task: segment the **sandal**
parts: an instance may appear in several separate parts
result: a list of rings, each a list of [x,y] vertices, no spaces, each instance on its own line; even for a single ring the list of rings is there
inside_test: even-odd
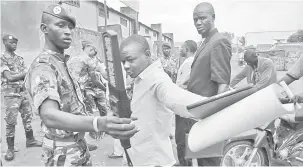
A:
[[[123,156],[122,155],[118,156],[120,155],[115,155],[114,153],[110,153],[112,154],[108,155],[108,157],[113,159],[122,158]]]

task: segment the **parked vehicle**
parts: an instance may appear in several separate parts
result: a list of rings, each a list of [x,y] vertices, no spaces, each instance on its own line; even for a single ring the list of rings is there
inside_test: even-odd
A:
[[[248,131],[228,140],[224,148],[221,166],[277,166],[281,165],[286,166],[303,166],[303,109],[296,111],[296,115],[288,115],[283,116],[261,127],[256,128],[252,130]],[[293,116],[292,120],[291,116]]]

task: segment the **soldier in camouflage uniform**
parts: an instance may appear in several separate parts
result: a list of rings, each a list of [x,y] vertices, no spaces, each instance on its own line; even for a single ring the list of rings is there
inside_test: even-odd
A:
[[[14,51],[16,50],[18,39],[12,35],[6,33],[3,37],[3,42],[5,46],[5,52],[1,54],[1,81],[2,93],[4,94],[4,98],[6,107],[5,111],[6,131],[6,136],[8,148],[7,152],[5,156],[5,160],[10,161],[14,159],[14,145],[15,131],[15,127],[17,123],[17,117],[19,112],[20,112],[22,119],[25,132],[26,136],[26,147],[41,147],[42,143],[35,140],[31,124],[32,118],[32,110],[31,105],[26,93],[23,89],[22,84],[27,70],[24,63],[23,58],[15,54]]]
[[[45,134],[42,147],[43,151],[42,158],[46,166],[92,166],[91,157],[84,137],[86,132],[105,132],[115,138],[122,139],[128,139],[138,132],[138,129],[130,122],[135,119],[123,118],[119,118],[111,116],[102,117],[100,116],[91,116],[86,112],[82,94],[79,85],[71,76],[67,66],[69,56],[64,54],[64,50],[70,47],[72,39],[72,31],[76,25],[76,21],[74,17],[70,16],[62,6],[54,4],[49,6],[43,11],[42,20],[40,27],[45,36],[45,43],[43,51],[38,55],[31,65],[25,80],[25,88],[29,91],[35,105],[42,121],[42,128]]]
[[[101,116],[105,116],[108,110],[106,100],[105,93],[106,89],[105,85],[102,81],[101,76],[103,75],[98,71],[102,70],[101,63],[96,59],[97,50],[90,41],[82,41],[83,52],[79,55],[74,57],[68,62],[68,66],[71,72],[72,76],[77,80],[84,95],[85,99],[86,110],[92,114],[93,114],[93,110],[96,106],[99,111]]]
[[[163,53],[163,57],[160,58],[164,71],[167,73],[174,83],[176,82],[177,76],[177,64],[173,57],[171,53],[171,45],[168,43],[163,43],[162,48]],[[175,130],[175,115],[173,115],[171,119],[171,130],[170,139],[173,139]]]
[[[82,45],[83,51],[80,55],[73,57],[68,63],[68,67],[70,70],[72,75],[80,85],[80,88],[84,97],[84,101],[86,108],[90,115],[95,115],[105,116],[109,108],[107,103],[106,96],[106,89],[105,85],[102,81],[102,75],[101,71],[105,71],[104,67],[102,67],[100,62],[96,59],[97,50],[93,44],[89,41],[82,41]],[[102,134],[97,134],[90,131],[90,136],[95,139],[100,138]],[[89,145],[90,151],[97,149],[97,145]],[[98,111],[95,111],[96,106]]]
[[[163,53],[163,57],[161,57],[161,62],[165,72],[169,75],[173,82],[175,83],[177,74],[177,65],[175,59],[174,61],[174,57],[172,57],[171,52],[171,45],[168,43],[163,43],[162,47]]]

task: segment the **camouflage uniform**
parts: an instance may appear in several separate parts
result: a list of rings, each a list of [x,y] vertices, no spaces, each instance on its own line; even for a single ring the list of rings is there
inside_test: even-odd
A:
[[[10,82],[5,78],[3,76],[3,72],[7,70],[13,73],[18,74],[23,73],[27,70],[24,64],[23,58],[15,54],[3,53],[1,56],[1,80],[2,92],[4,95],[4,99],[6,108],[5,110],[6,132],[6,137],[15,137],[15,125],[17,124],[17,120],[18,112],[20,112],[22,119],[25,132],[32,131],[31,121],[32,119],[32,110],[30,102],[26,95],[28,95],[22,89],[22,85],[23,81]]]
[[[160,59],[164,70],[170,77],[175,84],[176,79],[177,69],[177,65],[175,61],[174,61],[172,57],[168,58],[166,58],[163,56],[164,57],[160,57],[162,58]]]
[[[88,114],[85,110],[82,94],[78,84],[72,78],[67,67],[66,63],[70,56],[58,53],[48,50],[43,50],[37,58],[33,62],[30,67],[25,83],[26,88],[28,89],[33,99],[34,105],[38,110],[44,100],[49,99],[54,100],[58,102],[62,111],[77,115],[87,116]],[[46,127],[42,121],[42,129],[45,134],[43,141],[43,153],[42,158],[46,166],[91,166],[91,157],[87,147],[87,143],[84,139],[84,133],[74,132],[50,128]]]
[[[81,90],[85,98],[84,102],[86,107],[86,110],[91,113],[90,114],[94,115],[98,114],[102,116],[105,116],[109,108],[108,109],[108,104],[106,98],[106,92],[95,86],[92,82],[92,80],[89,74],[89,73],[93,71],[97,72],[97,76],[98,76],[100,81],[102,82],[101,75],[101,73],[96,71],[100,68],[102,68],[101,65],[96,58],[91,58],[88,56],[84,55],[80,55],[75,57],[74,57],[68,62],[68,66],[70,70],[73,77],[77,80],[80,85]],[[93,111],[96,106],[99,112],[100,113],[94,113]]]

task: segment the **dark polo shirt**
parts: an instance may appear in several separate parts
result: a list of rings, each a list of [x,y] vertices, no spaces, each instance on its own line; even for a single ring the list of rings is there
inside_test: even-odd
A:
[[[230,62],[232,54],[232,50],[230,41],[226,37],[219,33],[217,29],[214,29],[205,39],[201,45],[196,52],[194,60],[192,65],[192,69],[189,80],[188,85],[188,91],[198,94],[205,97],[210,97],[216,95],[218,91],[218,84],[229,84],[231,75],[231,67]]]

